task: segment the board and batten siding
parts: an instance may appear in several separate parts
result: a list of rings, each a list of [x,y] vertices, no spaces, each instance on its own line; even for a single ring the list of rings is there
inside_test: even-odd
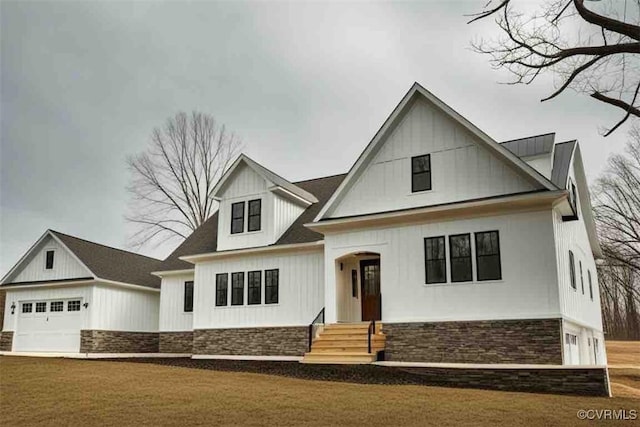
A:
[[[64,287],[60,286],[48,287],[30,287],[26,286],[20,289],[10,289],[6,290],[6,295],[3,331],[15,331],[16,329],[18,316],[21,309],[20,303],[25,302],[31,302],[76,299],[80,299],[82,303],[89,302],[89,308],[82,307],[81,329],[90,328],[91,319],[89,314],[92,307],[93,297],[93,286],[90,284],[83,286],[72,286]],[[14,302],[16,305],[15,314],[11,315],[11,306]]]
[[[306,209],[289,201],[275,194],[273,196],[273,210],[274,214],[273,218],[274,228],[274,234],[273,239],[275,243],[282,235],[305,210]]]
[[[106,284],[99,284],[93,287],[93,302],[89,305],[91,316],[91,329],[98,330],[144,332],[158,332],[160,292],[128,289]]]
[[[167,276],[162,278],[159,311],[159,329],[161,332],[182,331],[193,331],[193,313],[184,312],[184,284],[185,282],[194,280],[194,273],[189,274]],[[194,302],[194,311],[195,309],[195,300]]]
[[[488,152],[477,138],[426,100],[416,100],[376,153],[371,161],[330,212],[328,217],[340,217],[426,206],[534,190],[534,186],[523,178],[504,162]],[[411,193],[411,157],[426,154],[431,154],[432,190],[418,193]]]
[[[53,280],[58,280],[74,278],[84,278],[92,276],[91,272],[85,267],[61,244],[50,236],[47,236],[39,245],[22,269],[9,281],[14,282],[29,282]],[[53,268],[49,270],[45,269],[45,264],[46,252],[49,250],[54,250],[54,261]]]
[[[475,218],[337,233],[325,235],[325,274],[326,278],[325,303],[327,310],[327,322],[335,322],[339,315],[336,311],[340,291],[336,289],[337,260],[349,254],[371,252],[380,253],[382,316],[382,322],[404,322],[515,319],[559,317],[559,310],[553,228],[551,210],[500,215],[492,217]],[[471,234],[474,282],[451,283],[448,236],[463,233],[470,233],[499,230],[501,254],[502,280],[476,282],[474,238]],[[443,236],[447,237],[447,270],[448,284],[425,285],[424,237]]]
[[[203,262],[196,264],[196,281],[194,297],[194,329],[291,326],[307,326],[324,306],[324,261],[322,249],[317,250],[292,253],[231,258]],[[275,304],[264,304],[264,270],[279,269],[279,302]],[[262,303],[258,305],[247,305],[247,272],[261,270],[262,290],[261,294]],[[230,306],[231,276],[233,272],[245,272],[244,306]],[[216,273],[229,273],[229,305],[225,307],[215,307]]]

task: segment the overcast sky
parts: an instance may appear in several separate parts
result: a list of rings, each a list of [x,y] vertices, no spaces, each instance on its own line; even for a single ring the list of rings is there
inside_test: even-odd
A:
[[[599,127],[614,124],[620,112],[570,91],[549,103],[538,102],[552,87],[548,79],[531,86],[498,85],[510,77],[505,72],[492,70],[486,58],[470,51],[469,42],[476,37],[497,35],[490,22],[468,25],[463,15],[479,10],[486,0],[461,2],[347,3],[111,2],[1,2],[0,276],[4,274],[47,228],[117,247],[125,247],[130,227],[126,223],[128,173],[125,166],[125,156],[145,150],[151,130],[179,110],[209,112],[242,137],[247,155],[292,181],[346,172],[406,91],[416,80],[496,140],[503,140],[556,131],[556,141],[579,138],[590,181],[601,172],[608,154],[624,149],[626,128],[605,139],[599,135]],[[144,251],[148,254],[164,258],[175,244]]]

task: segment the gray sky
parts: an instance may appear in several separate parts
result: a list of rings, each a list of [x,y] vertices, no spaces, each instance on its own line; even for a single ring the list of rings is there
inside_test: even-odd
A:
[[[124,220],[127,205],[125,157],[146,148],[151,130],[179,110],[199,110],[212,114],[242,137],[246,154],[288,179],[297,180],[346,172],[411,84],[416,80],[491,136],[503,140],[556,131],[558,140],[580,139],[588,177],[591,181],[601,172],[608,154],[624,149],[626,127],[606,139],[600,136],[598,127],[614,124],[620,112],[570,91],[551,102],[539,102],[552,88],[549,78],[531,86],[498,85],[510,75],[491,69],[486,58],[468,50],[473,37],[498,35],[491,22],[467,25],[464,14],[480,10],[485,0],[461,2],[347,3],[111,2],[2,2],[0,7],[1,49],[0,251],[0,275],[4,274],[47,228],[122,248],[131,229]],[[176,243],[144,251],[148,254],[164,258]]]

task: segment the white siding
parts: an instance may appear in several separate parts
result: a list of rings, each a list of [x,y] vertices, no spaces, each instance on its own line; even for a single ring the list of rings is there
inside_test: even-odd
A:
[[[81,265],[67,249],[50,236],[47,236],[33,252],[30,258],[26,260],[24,265],[13,276],[10,281],[13,282],[27,282],[53,280],[88,277],[92,276],[91,272]],[[54,263],[53,268],[49,270],[45,269],[45,258],[47,250],[54,250]]]
[[[93,308],[92,301],[92,285],[84,285],[86,286],[63,287],[58,286],[54,287],[44,288],[25,287],[24,289],[10,289],[6,291],[6,298],[4,316],[4,323],[3,330],[8,331],[15,331],[21,302],[30,302],[45,301],[59,299],[81,299],[82,303],[89,302],[89,308],[81,307],[82,316],[81,319],[81,328],[86,329],[90,328],[90,318],[89,314]],[[11,306],[14,302],[16,306],[15,314],[11,315]]]
[[[282,235],[305,210],[306,209],[289,201],[277,195],[273,195],[274,229],[273,242],[277,241]]]
[[[191,331],[193,328],[193,313],[188,313],[184,312],[184,282],[194,280],[194,274],[186,274],[184,275],[163,277],[161,284],[159,327],[159,331]],[[195,308],[195,300],[194,302],[194,310]]]
[[[548,179],[551,179],[552,164],[551,153],[548,154],[526,158],[524,159],[526,163]]]
[[[554,252],[549,249],[553,247],[553,225],[551,211],[541,211],[482,218],[464,219],[452,221],[347,232],[325,236],[325,274],[326,278],[325,301],[328,322],[336,322],[338,314],[335,310],[337,306],[335,260],[351,253],[374,252],[381,254],[381,270],[382,322],[391,322],[508,319],[521,319],[551,317],[560,317]],[[450,270],[449,261],[447,269],[449,283],[438,285],[425,285],[424,252],[424,238],[432,236],[448,236],[454,234],[498,230],[500,239],[502,274],[502,280],[464,283],[450,283]],[[475,251],[472,234],[473,273],[475,278]],[[449,253],[447,241],[447,258]]]
[[[158,332],[159,306],[159,300],[160,296],[158,292],[141,291],[106,285],[95,285],[93,293],[93,303],[89,306],[91,313],[91,329],[104,330],[150,332]]]
[[[389,136],[371,162],[344,195],[338,205],[329,213],[331,217],[338,217],[432,205],[533,190],[533,186],[503,162],[489,153],[473,135],[426,100],[417,100]],[[431,154],[432,191],[411,194],[411,157],[425,154]]]
[[[194,329],[308,325],[323,307],[324,296],[323,251],[313,251],[288,254],[267,255],[210,261],[197,264],[194,303]],[[268,269],[279,269],[279,304],[247,305],[247,277],[245,273],[244,306],[215,307],[215,277],[217,273],[229,273],[229,291],[231,287],[231,272],[262,271],[262,301],[264,301],[264,272]]]

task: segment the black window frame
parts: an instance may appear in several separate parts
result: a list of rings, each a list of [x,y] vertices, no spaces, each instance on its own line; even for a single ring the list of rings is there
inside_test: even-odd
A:
[[[231,234],[240,234],[244,232],[244,228],[245,206],[245,201],[240,202],[236,202],[231,204]],[[241,212],[241,216],[235,216],[235,206],[242,206]],[[241,226],[239,231],[234,231],[234,223],[235,225],[239,219]]]
[[[254,199],[248,201],[247,224],[247,232],[256,232],[261,230],[261,199]],[[253,229],[251,225],[252,223],[252,218],[256,218],[256,216],[258,220],[258,224],[257,228]],[[258,214],[252,214],[252,205],[258,203]]]
[[[33,305],[33,303],[29,302],[27,303],[22,303],[21,306],[21,313],[32,313],[34,308]],[[24,309],[28,307],[28,311]]]
[[[411,159],[411,189],[413,193],[432,190],[432,170],[431,165],[430,154],[423,154],[425,155],[413,156]],[[416,178],[424,175],[428,175],[428,186],[425,188],[417,188]],[[427,160],[428,169],[424,170],[416,171],[416,160],[426,158]]]
[[[424,249],[425,271],[425,284],[430,284],[447,283],[447,261],[446,244],[446,240],[445,236],[435,236],[431,237],[424,237]],[[442,247],[442,258],[434,258],[432,259],[428,258],[429,254],[428,247],[428,242],[437,240],[441,241]],[[429,265],[434,262],[441,262],[443,266],[442,268],[443,274],[442,280],[429,280]]]
[[[185,313],[189,313],[193,312],[194,292],[194,281],[184,281],[184,289],[183,310]]]
[[[575,257],[573,251],[569,250],[569,260],[570,284],[573,290],[577,291],[576,275],[575,266]]]
[[[591,272],[590,270],[587,270],[588,276],[588,281],[590,297],[591,301],[593,301],[594,300],[593,293],[592,277]]]
[[[232,272],[231,275],[231,306],[240,306],[244,305],[244,272]],[[239,281],[240,286],[236,286],[236,278],[241,278],[240,283]],[[238,289],[240,290],[239,295],[239,301],[237,301]]]
[[[228,273],[217,273],[216,276],[216,295],[215,306],[218,307],[228,306],[229,302],[229,292],[228,294],[229,286],[229,277]],[[222,283],[220,279],[224,279],[224,283]],[[223,289],[221,285],[225,285]],[[221,298],[223,295],[224,299]]]
[[[502,280],[501,255],[500,239],[500,235],[499,230],[488,230],[490,231],[474,232],[475,247],[476,269],[476,280],[481,281]],[[497,249],[497,253],[485,254],[480,255],[478,248],[478,239],[480,235],[489,234],[493,234],[494,232],[496,235]],[[498,277],[489,277],[481,276],[480,259],[482,257],[497,257],[498,261]]]
[[[70,312],[80,311],[81,305],[81,301],[79,300],[71,300],[67,301],[67,311]]]
[[[262,273],[259,269],[255,271],[249,271],[247,274],[247,305],[260,305],[262,302]],[[257,277],[257,283],[255,282]]]
[[[36,302],[35,305],[35,313],[46,313],[47,311],[47,303],[45,302]],[[39,307],[43,307],[44,308],[43,310],[39,310]]]
[[[45,254],[45,269],[48,270],[52,270],[54,265],[55,254],[55,250],[47,250]]]
[[[473,256],[471,244],[471,233],[460,233],[462,234],[449,235],[449,256],[451,275],[451,282],[456,283],[473,282]],[[467,279],[455,279],[454,276],[455,269],[454,268],[454,245],[452,244],[452,240],[459,237],[463,237],[466,236],[468,243],[469,255],[460,257],[460,256],[455,257],[456,260],[460,259],[464,259],[468,258],[469,278]]]
[[[279,269],[270,269],[265,271],[265,304],[279,304]],[[275,288],[275,299],[271,299],[270,288]],[[275,273],[275,281],[273,281],[273,276]]]

